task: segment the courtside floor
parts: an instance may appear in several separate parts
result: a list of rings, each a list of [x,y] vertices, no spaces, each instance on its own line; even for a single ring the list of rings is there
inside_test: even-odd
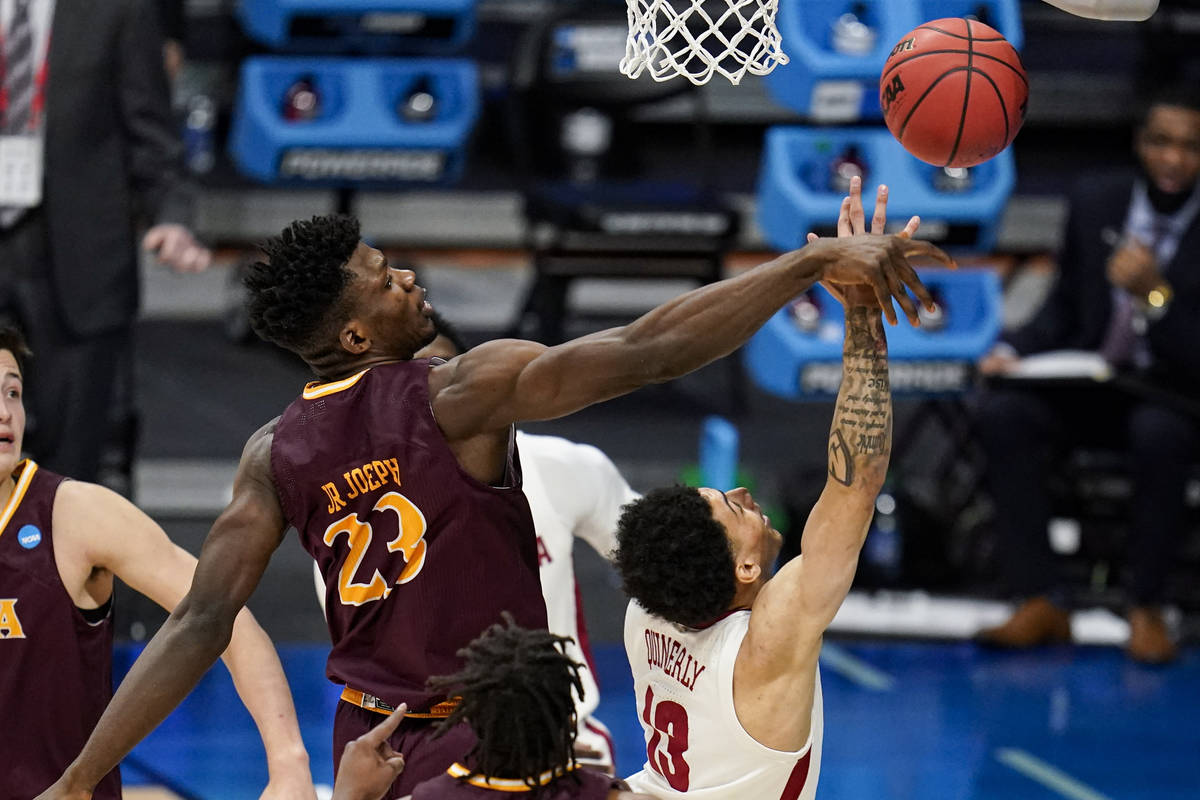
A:
[[[985,652],[968,643],[923,643],[832,638],[826,642],[822,658],[826,729],[818,798],[845,800],[1059,800],[1194,800],[1200,796],[1200,648],[1188,648],[1178,663],[1163,669],[1130,664],[1116,647],[1061,647],[1020,654]],[[224,669],[214,669],[178,711],[133,752],[123,769],[127,786],[161,785],[187,800],[237,800],[256,798],[267,777],[260,743]],[[331,783],[331,718],[338,691],[323,678],[324,646],[280,646],[317,781]],[[598,647],[595,656],[604,695],[599,714],[616,736],[620,774],[638,770],[645,756],[626,660],[619,644]],[[122,676],[141,646],[118,646],[115,673]]]

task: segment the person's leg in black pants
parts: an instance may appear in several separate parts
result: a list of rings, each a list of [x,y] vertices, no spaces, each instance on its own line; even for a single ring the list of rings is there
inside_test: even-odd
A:
[[[1056,419],[1056,406],[1045,393],[1006,387],[985,391],[978,400],[975,423],[987,459],[986,484],[995,507],[995,520],[998,543],[999,564],[1006,587],[1017,596],[1026,597],[1049,594],[1059,582],[1046,532],[1051,511],[1047,483],[1050,473],[1050,460],[1062,428]]]
[[[0,254],[6,261],[7,272],[11,279],[7,293],[8,312],[22,328],[33,353],[25,378],[33,404],[27,407],[30,423],[25,445],[30,455],[42,466],[69,477],[92,482],[98,480],[101,457],[108,438],[115,383],[121,359],[132,345],[129,328],[83,336],[77,334],[62,317],[47,266],[48,252],[45,228],[39,211],[34,210],[0,237]],[[86,285],[72,290],[90,291]]]
[[[1131,634],[1128,649],[1130,656],[1138,660],[1157,663],[1172,660],[1177,654],[1162,617],[1161,606],[1167,576],[1185,529],[1185,488],[1190,468],[1200,454],[1200,419],[1161,405],[1142,402],[1131,410],[1128,427],[1132,474],[1134,485],[1128,542],[1129,586]]]

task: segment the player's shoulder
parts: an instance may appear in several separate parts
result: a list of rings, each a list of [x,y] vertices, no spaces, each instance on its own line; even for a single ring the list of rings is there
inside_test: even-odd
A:
[[[103,513],[134,506],[131,501],[109,488],[99,484],[73,479],[65,479],[59,486],[54,498],[54,512],[56,516],[61,513],[90,515],[98,512]]]

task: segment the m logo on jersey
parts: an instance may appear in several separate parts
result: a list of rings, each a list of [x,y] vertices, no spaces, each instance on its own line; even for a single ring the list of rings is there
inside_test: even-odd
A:
[[[349,552],[343,561],[338,578],[339,598],[343,604],[356,606],[386,598],[392,590],[377,567],[367,582],[355,581],[355,577],[371,545],[375,531],[371,523],[362,521],[357,514],[351,514],[335,522],[326,529],[322,541],[331,548],[341,534],[346,534],[349,545]],[[398,534],[386,544],[389,553],[399,552],[406,564],[393,584],[404,584],[414,579],[420,572],[425,562],[427,545],[424,536],[428,526],[422,512],[409,500],[397,492],[388,492],[374,504],[372,511],[394,511],[398,521]]]
[[[26,638],[20,622],[15,611],[16,598],[0,598],[0,639],[7,639]]]

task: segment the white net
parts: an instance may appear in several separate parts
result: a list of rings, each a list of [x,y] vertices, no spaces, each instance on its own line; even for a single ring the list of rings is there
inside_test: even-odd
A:
[[[655,81],[663,81],[681,74],[695,84],[705,84],[715,74],[721,74],[736,86],[746,73],[765,75],[778,65],[788,63],[788,57],[782,50],[776,19],[778,0],[627,0],[629,32],[620,69],[625,76],[636,78],[646,70]]]

